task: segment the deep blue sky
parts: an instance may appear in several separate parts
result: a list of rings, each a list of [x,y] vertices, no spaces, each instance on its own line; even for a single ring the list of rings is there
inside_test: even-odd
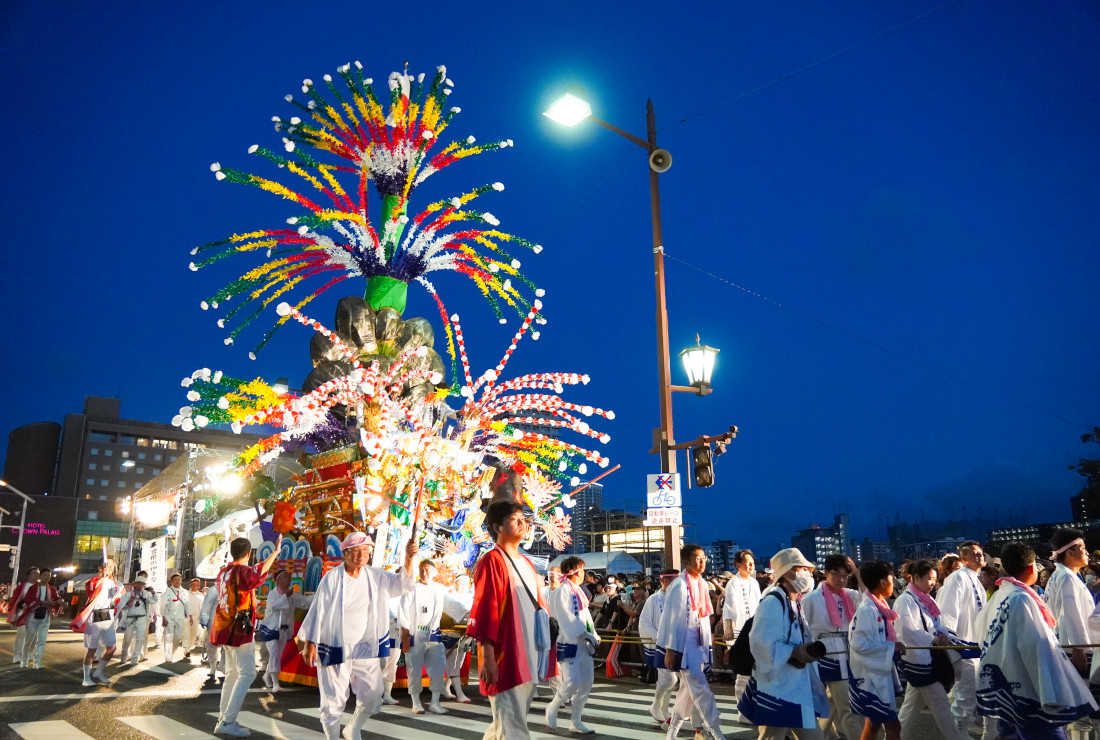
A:
[[[794,530],[849,509],[857,536],[874,533],[882,517],[1031,511],[1037,521],[1065,519],[1080,480],[1066,467],[1091,451],[1078,438],[1100,420],[1096,315],[1100,212],[1100,13],[1094,3],[959,2],[431,4],[383,6],[372,3],[5,3],[0,10],[2,245],[3,345],[0,456],[13,427],[78,411],[86,394],[122,395],[124,416],[167,421],[185,401],[179,379],[198,367],[300,380],[308,370],[308,332],[288,325],[254,363],[245,357],[260,327],[230,348],[200,300],[253,264],[244,261],[191,273],[191,246],[282,221],[292,211],[274,196],[213,179],[210,162],[260,171],[248,145],[279,146],[269,118],[295,114],[282,96],[354,59],[378,81],[407,61],[415,72],[447,64],[460,114],[448,135],[514,139],[516,147],[456,164],[414,197],[413,208],[486,182],[503,181],[507,190],[484,201],[506,229],[547,246],[523,270],[547,290],[544,337],[522,345],[511,369],[587,371],[593,382],[569,396],[616,410],[607,452],[623,468],[606,480],[606,499],[644,502],[644,476],[659,466],[647,452],[658,419],[647,170],[643,151],[592,124],[562,130],[539,115],[547,100],[569,82],[586,86],[599,116],[642,136],[647,96],[675,165],[661,178],[666,251],[752,293],[668,261],[672,352],[691,343],[696,332],[721,351],[713,396],[674,398],[677,437],[683,440],[738,424],[742,433],[718,466],[716,487],[692,494],[700,540],[729,537],[769,553]],[[450,311],[461,313],[475,369],[494,365],[515,328],[499,326],[467,280],[435,276]],[[338,297],[362,291],[350,281],[310,306],[315,317],[329,323]],[[436,316],[426,295],[413,288],[408,315]]]

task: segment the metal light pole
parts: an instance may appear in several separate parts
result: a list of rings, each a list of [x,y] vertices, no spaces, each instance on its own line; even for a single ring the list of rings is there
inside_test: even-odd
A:
[[[19,569],[21,562],[23,538],[26,521],[27,503],[34,503],[33,499],[14,486],[4,480],[0,480],[0,487],[5,487],[20,496],[23,500],[16,555],[14,561],[11,588],[13,594],[18,582]]]
[[[652,101],[647,99],[646,116],[647,136],[644,140],[592,115],[590,106],[575,91],[566,93],[555,105],[571,106],[570,110],[555,112],[554,107],[543,115],[569,126],[584,120],[589,120],[619,135],[644,149],[648,154],[652,237],[656,299],[656,325],[658,360],[660,427],[654,430],[654,451],[661,457],[661,473],[676,473],[674,447],[672,404],[672,390],[698,391],[694,388],[674,387],[671,382],[667,306],[666,297],[663,240],[660,209],[659,174],[668,170],[671,165],[671,155],[657,146],[655,116]],[[664,526],[664,562],[668,568],[680,568],[679,545],[681,526]]]

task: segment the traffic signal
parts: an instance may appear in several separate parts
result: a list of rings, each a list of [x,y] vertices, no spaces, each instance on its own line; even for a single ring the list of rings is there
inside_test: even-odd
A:
[[[713,454],[709,445],[702,445],[692,449],[694,483],[697,488],[704,488],[712,486],[714,482],[713,459]]]

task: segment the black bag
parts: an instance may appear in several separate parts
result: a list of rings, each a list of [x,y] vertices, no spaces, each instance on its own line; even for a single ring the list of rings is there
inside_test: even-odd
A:
[[[755,617],[750,617],[743,626],[729,651],[728,662],[731,669],[738,675],[750,676],[755,666],[755,659],[751,652],[749,640],[749,636]],[[769,592],[776,596],[783,603],[784,611],[787,612],[789,608],[783,594],[778,591]],[[791,629],[789,625],[788,640],[790,639]],[[793,616],[789,615],[791,622],[793,626]]]
[[[44,606],[35,609],[33,617],[37,620],[45,619],[48,613],[48,608]]]
[[[945,690],[949,692],[952,688],[956,680],[953,666],[948,651],[934,649],[929,651],[931,660],[931,666],[932,674],[936,681],[942,684]],[[927,632],[929,629],[923,613],[918,604],[918,613],[920,614],[923,628]]]
[[[237,575],[239,571],[234,571],[234,577],[237,582],[236,601],[232,622],[230,628],[230,632],[245,635],[250,635],[254,632],[253,613],[251,609],[245,610],[239,610],[241,598],[239,579]]]
[[[552,645],[557,643],[560,630],[560,626],[558,622],[554,617],[549,617],[549,630]]]

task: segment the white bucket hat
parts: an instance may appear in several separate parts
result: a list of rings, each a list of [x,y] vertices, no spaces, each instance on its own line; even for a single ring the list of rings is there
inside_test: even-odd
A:
[[[816,568],[815,564],[807,560],[798,548],[786,548],[776,553],[771,559],[770,566],[777,581],[788,571],[792,568],[797,567],[805,567]]]

